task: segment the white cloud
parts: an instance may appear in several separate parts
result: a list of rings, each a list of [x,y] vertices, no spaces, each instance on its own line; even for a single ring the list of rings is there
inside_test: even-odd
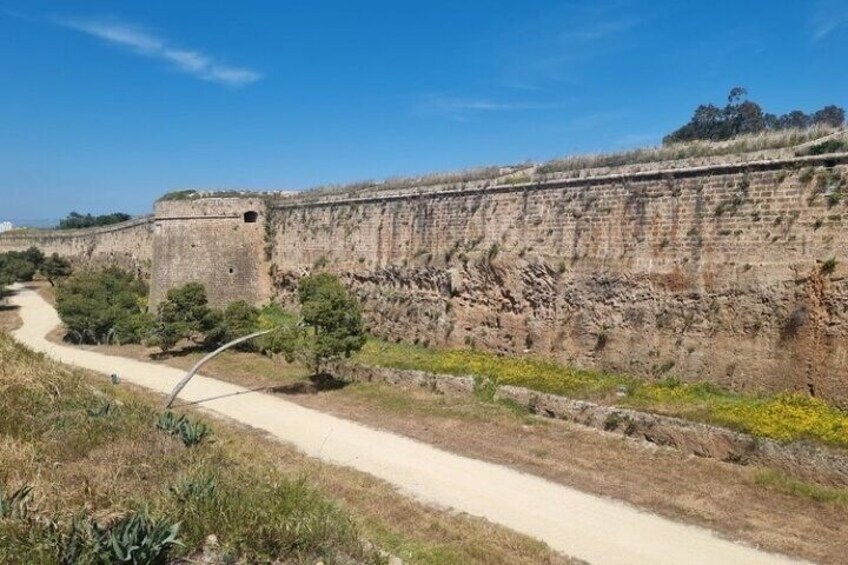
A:
[[[416,113],[424,115],[446,115],[456,119],[463,120],[470,115],[475,114],[505,112],[528,111],[554,109],[560,107],[558,103],[515,101],[503,101],[481,98],[461,98],[438,95],[431,95],[423,98],[416,106]]]
[[[224,65],[211,56],[197,51],[178,48],[160,37],[125,24],[75,19],[61,19],[56,21],[58,24],[90,35],[127,49],[139,55],[164,61],[179,71],[199,79],[234,86],[240,86],[255,82],[263,78],[260,73],[251,69]]]
[[[817,3],[816,8],[810,20],[809,24],[812,40],[817,42],[823,40],[839,28],[848,23],[848,11],[844,3],[824,0]]]

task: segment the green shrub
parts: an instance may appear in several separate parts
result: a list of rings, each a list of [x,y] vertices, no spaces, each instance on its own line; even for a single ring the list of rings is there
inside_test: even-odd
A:
[[[193,198],[198,195],[197,191],[189,189],[190,190],[182,190],[169,192],[160,197],[157,201],[177,201],[188,200]]]
[[[14,282],[26,282],[31,281],[44,261],[44,255],[40,250],[34,247],[31,247],[25,251],[20,252],[16,251],[12,251],[4,253],[0,253],[0,279],[5,285]]]
[[[72,274],[72,267],[70,261],[64,258],[60,257],[57,253],[53,253],[52,255],[43,260],[39,270],[53,287],[57,280],[66,278]]]
[[[323,365],[331,360],[350,355],[361,349],[365,342],[365,329],[360,306],[357,300],[349,294],[337,277],[328,273],[320,273],[304,277],[299,281],[298,294],[301,311],[301,319],[297,324],[283,327],[273,334],[279,334],[263,342],[269,353],[282,353],[289,360],[300,359],[309,365],[315,374],[319,373]]]
[[[242,300],[230,304],[222,311],[213,311],[210,315],[210,326],[205,335],[204,344],[211,348],[219,347],[231,341],[258,331],[259,326],[260,310]],[[252,351],[257,349],[256,343],[245,342],[238,345],[239,349]]]
[[[799,153],[806,155],[819,155],[833,153],[837,153],[845,151],[848,149],[848,143],[840,139],[831,139],[809,146],[807,149]]]
[[[143,336],[142,330],[150,320],[146,308],[147,289],[143,283],[131,274],[116,267],[112,267],[101,271],[85,271],[76,273],[57,288],[56,297],[57,310],[67,330],[67,335],[73,340],[80,343],[102,343],[113,341],[122,343],[139,342]]]
[[[215,476],[209,475],[187,478],[169,488],[171,494],[179,503],[185,503],[197,499],[206,499],[211,497],[216,493],[217,487],[217,480]]]
[[[171,350],[180,340],[189,339],[199,343],[203,341],[206,332],[219,322],[209,307],[205,289],[202,284],[194,282],[179,288],[171,289],[167,292],[166,299],[159,304],[156,318],[151,335],[151,343],[158,346],[164,351]]]

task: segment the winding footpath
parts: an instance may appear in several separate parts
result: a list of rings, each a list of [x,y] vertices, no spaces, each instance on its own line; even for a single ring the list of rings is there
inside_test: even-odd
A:
[[[775,564],[795,561],[726,540],[705,529],[677,523],[616,501],[592,495],[501,466],[445,452],[423,443],[306,408],[271,395],[253,392],[243,387],[197,375],[178,397],[184,402],[198,403],[211,412],[267,432],[312,457],[365,472],[396,486],[400,491],[420,501],[478,516],[540,540],[562,553],[597,564]],[[58,361],[106,374],[118,373],[123,380],[162,393],[168,393],[184,373],[174,368],[60,345],[48,341],[45,336],[61,323],[54,309],[34,291],[18,285],[10,302],[19,307],[23,325],[12,334],[19,342]]]

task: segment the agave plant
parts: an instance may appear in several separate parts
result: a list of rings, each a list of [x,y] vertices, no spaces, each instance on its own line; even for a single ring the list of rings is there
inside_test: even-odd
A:
[[[211,430],[207,425],[202,422],[193,422],[183,415],[178,417],[172,411],[165,411],[159,415],[157,422],[157,428],[164,431],[169,434],[178,436],[188,448],[198,445],[211,434]]]
[[[88,415],[93,418],[104,417],[109,416],[114,413],[117,409],[116,405],[109,400],[102,400],[98,405],[92,408],[87,409]]]
[[[0,491],[0,518],[21,518],[25,516],[27,512],[27,502],[33,489],[30,485],[24,485],[13,492],[7,497],[4,491]]]
[[[70,565],[80,563],[90,563],[100,565],[123,563],[138,565],[163,565],[167,563],[171,549],[182,545],[178,538],[180,523],[169,523],[164,520],[153,520],[145,509],[131,514],[108,526],[101,526],[91,518],[77,518],[72,522],[69,532],[64,538],[60,559],[61,565]]]
[[[207,476],[187,478],[169,488],[172,495],[180,502],[186,502],[190,500],[205,499],[211,497],[215,492],[217,488],[217,481],[214,476],[208,475]]]

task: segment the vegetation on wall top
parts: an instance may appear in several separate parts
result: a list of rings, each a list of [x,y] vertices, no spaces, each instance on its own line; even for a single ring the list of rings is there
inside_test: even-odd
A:
[[[58,229],[79,229],[93,227],[98,227],[116,224],[130,220],[132,216],[128,214],[120,212],[94,216],[89,213],[83,214],[73,211],[65,219],[59,220]]]

